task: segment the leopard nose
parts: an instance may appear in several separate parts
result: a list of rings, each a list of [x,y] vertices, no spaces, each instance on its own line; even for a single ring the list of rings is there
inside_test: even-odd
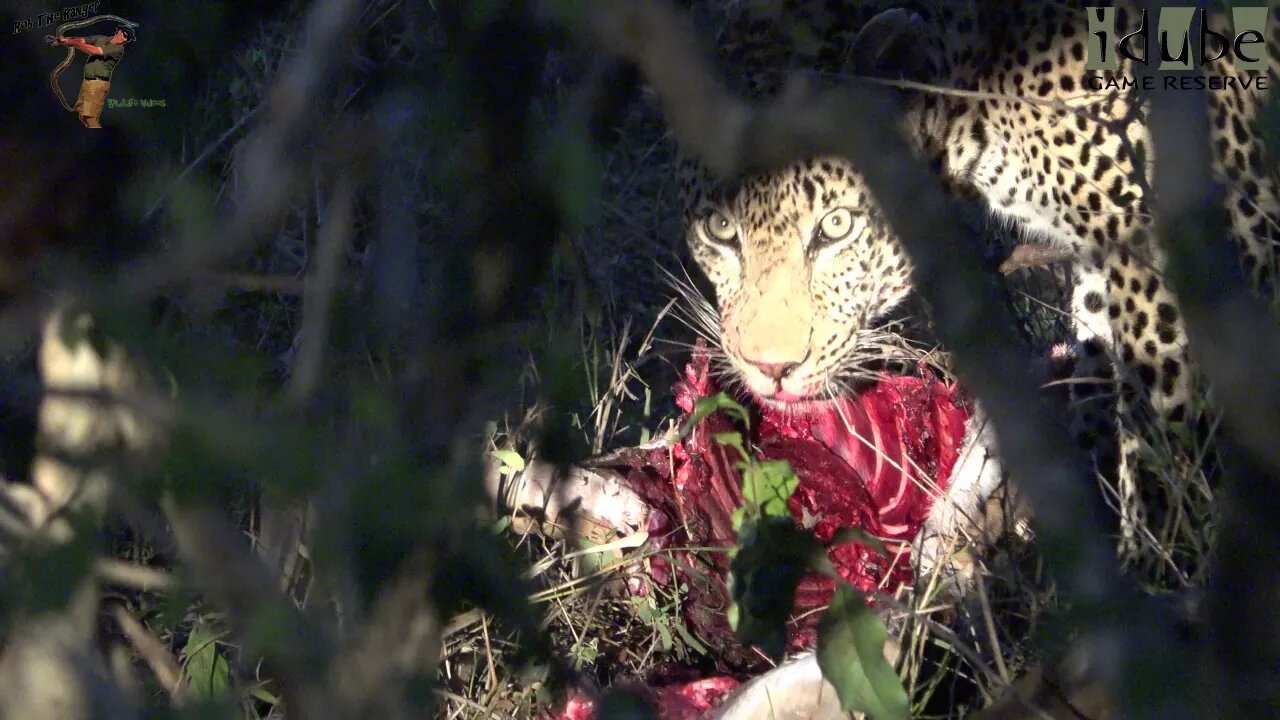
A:
[[[747,360],[750,364],[759,370],[768,377],[776,381],[780,381],[790,375],[799,367],[800,363],[796,362],[775,363],[759,362],[752,360]]]

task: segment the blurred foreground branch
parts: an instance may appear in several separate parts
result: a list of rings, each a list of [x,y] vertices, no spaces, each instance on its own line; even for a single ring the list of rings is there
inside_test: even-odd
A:
[[[96,553],[96,526],[106,514],[109,500],[122,475],[142,472],[155,460],[163,439],[159,426],[143,414],[123,406],[68,394],[45,395],[39,410],[38,454],[32,467],[32,486],[4,485],[4,495],[24,506],[29,529],[24,550],[28,564],[50,563],[47,597],[28,598],[29,605],[14,613],[12,634],[6,638],[0,660],[0,717],[46,720],[129,717],[134,713],[133,703],[123,690],[124,683],[110,675],[95,642],[101,588],[91,569]],[[90,314],[66,302],[46,320],[38,362],[42,383],[51,388],[126,395],[148,388],[148,380],[119,344],[103,342]],[[7,573],[15,571],[12,563],[2,568]]]
[[[1169,90],[1157,82],[1148,94],[1151,109],[1149,123],[1155,155],[1154,210],[1160,242],[1168,255],[1168,275],[1186,320],[1192,355],[1208,378],[1231,435],[1224,441],[1224,489],[1220,499],[1221,520],[1207,605],[1214,658],[1212,679],[1218,683],[1216,718],[1273,717],[1280,705],[1280,625],[1275,621],[1280,608],[1280,500],[1280,327],[1264,300],[1251,293],[1235,246],[1229,241],[1223,209],[1223,192],[1212,171],[1211,132],[1206,92],[1186,89]],[[1149,0],[1148,5],[1153,15],[1163,3]]]

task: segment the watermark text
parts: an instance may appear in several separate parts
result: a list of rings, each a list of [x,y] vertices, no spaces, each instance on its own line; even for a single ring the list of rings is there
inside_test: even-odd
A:
[[[67,8],[50,13],[42,13],[36,16],[14,22],[12,34],[17,34],[34,29],[85,18],[95,13],[100,5],[100,0],[95,0],[92,2]]]

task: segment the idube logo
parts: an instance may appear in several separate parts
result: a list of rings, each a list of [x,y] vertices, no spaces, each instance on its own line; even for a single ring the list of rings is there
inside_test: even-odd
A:
[[[1154,89],[1158,82],[1167,88],[1219,89],[1234,86],[1267,90],[1268,53],[1265,40],[1269,8],[1264,6],[1250,7],[1232,7],[1232,28],[1210,28],[1205,9],[1195,7],[1165,7],[1160,10],[1154,37],[1145,9],[1141,13],[1138,29],[1121,36],[1118,32],[1116,7],[1088,7],[1087,59],[1086,69],[1092,71],[1118,71],[1122,58],[1149,68],[1166,71],[1188,71],[1206,63],[1229,58],[1238,72],[1238,76],[1196,76],[1178,75],[1118,77],[1111,73],[1091,74],[1086,79],[1086,86],[1096,89],[1142,85],[1143,89]]]

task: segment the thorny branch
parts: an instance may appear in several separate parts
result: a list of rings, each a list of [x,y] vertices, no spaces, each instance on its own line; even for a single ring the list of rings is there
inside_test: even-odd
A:
[[[598,4],[593,26],[599,44],[635,62],[660,98],[677,138],[715,173],[725,176],[774,167],[811,155],[844,155],[859,168],[886,216],[914,260],[916,283],[934,310],[937,333],[953,353],[958,374],[984,403],[994,424],[1007,467],[1033,504],[1042,549],[1053,575],[1078,617],[1091,619],[1083,639],[1104,662],[1098,671],[1115,691],[1151,670],[1153,658],[1162,656],[1170,626],[1160,610],[1141,600],[1128,582],[1122,580],[1081,458],[1070,442],[1062,414],[1044,406],[1007,308],[999,301],[991,279],[981,273],[983,253],[980,238],[951,221],[958,214],[938,178],[911,154],[886,95],[867,82],[851,82],[844,88],[822,92],[794,87],[774,103],[754,106],[731,94],[702,54],[693,25],[668,2],[616,1]],[[1189,707],[1150,695],[1137,700],[1130,686],[1131,717],[1188,718]]]

